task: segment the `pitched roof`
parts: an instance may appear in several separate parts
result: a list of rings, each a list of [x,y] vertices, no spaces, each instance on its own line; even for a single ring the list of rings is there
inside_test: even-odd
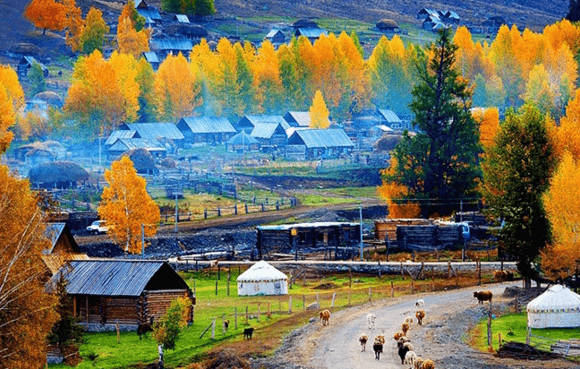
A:
[[[164,273],[163,277],[159,279],[174,285],[181,284],[183,289],[188,288],[185,283],[166,262],[160,261],[99,260],[89,260],[83,261],[70,261],[70,268],[65,267],[52,277],[52,283],[57,282],[62,274],[67,281],[66,290],[68,294],[77,295],[120,296],[139,297],[151,280],[160,271]],[[174,278],[170,281],[166,280],[168,275]]]
[[[289,139],[289,144],[303,144],[308,148],[318,148],[341,147],[350,147],[354,145],[343,129],[307,129],[295,131]]]
[[[108,150],[113,152],[120,151],[125,151],[133,149],[141,148],[145,149],[149,151],[167,151],[165,147],[157,140],[152,138],[131,138],[127,139],[121,138],[116,141]]]
[[[246,146],[254,144],[259,144],[258,140],[244,132],[241,132],[231,137],[227,142],[228,145],[242,145]]]
[[[151,41],[151,50],[175,50],[189,52],[193,49],[193,43],[188,39],[182,38],[184,39],[159,39]]]
[[[175,140],[181,140],[185,138],[182,133],[177,127],[174,123],[167,123],[159,122],[157,123],[138,123],[126,124],[129,129],[138,132],[139,138],[158,138],[160,137]]]
[[[235,133],[237,132],[231,124],[227,118],[223,117],[207,116],[201,117],[186,117],[182,118],[178,124],[178,126],[183,132],[183,123],[192,131],[190,132],[198,134],[201,133]]]
[[[48,70],[48,68],[43,64],[37,61],[34,57],[30,56],[23,56],[23,60],[25,60],[25,62],[31,66],[32,66],[35,64],[41,65],[40,66],[43,71]]]
[[[107,139],[104,144],[105,146],[109,146],[114,144],[118,140],[122,138],[133,138],[136,134],[138,132],[131,130],[114,130]]]
[[[175,14],[174,18],[172,19],[176,20],[181,23],[190,23],[189,19],[188,19],[187,15],[183,14]]]
[[[453,19],[455,19],[459,20],[460,18],[460,16],[454,11],[447,11],[445,15],[445,17]]]
[[[154,52],[143,52],[143,55],[146,61],[150,63],[158,63],[160,62],[158,57],[156,53]]]
[[[311,121],[310,114],[311,113],[307,112],[289,111],[287,114],[291,119],[301,127],[309,127]]]
[[[48,223],[46,227],[45,233],[45,236],[51,240],[51,249],[46,251],[48,251],[48,253],[52,252],[52,251],[56,245],[57,242],[64,230],[66,225],[66,223]]]
[[[251,133],[252,138],[253,137],[267,139],[271,138],[275,133],[280,126],[285,135],[285,129],[278,123],[256,123]]]
[[[289,128],[290,126],[286,120],[282,116],[276,115],[246,115],[242,118],[245,118],[255,126],[256,124],[263,123],[276,123],[281,125],[285,129]]]
[[[139,8],[139,7],[143,8],[147,8],[148,7],[145,1],[146,0],[135,0],[134,4],[135,8]]]
[[[328,35],[327,31],[319,28],[298,28],[296,31],[295,35],[298,36],[302,35],[308,38],[319,38],[323,33],[326,37]]]
[[[285,37],[284,33],[281,30],[277,29],[273,29],[269,31],[269,33],[264,37],[269,39],[275,37],[279,32],[283,36]]]
[[[137,8],[137,12],[142,16],[146,18],[149,18],[154,21],[159,21],[163,20],[159,12],[154,8]]]
[[[378,109],[379,114],[381,118],[385,120],[389,123],[402,123],[401,119],[400,119],[394,111],[386,109]]]

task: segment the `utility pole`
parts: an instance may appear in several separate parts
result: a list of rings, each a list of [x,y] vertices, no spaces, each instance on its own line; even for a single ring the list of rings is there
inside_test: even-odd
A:
[[[174,232],[177,233],[178,231],[178,193],[175,193],[175,223]]]
[[[362,204],[359,204],[360,218],[360,260],[363,261],[363,227],[362,208]]]
[[[144,225],[142,222],[141,227],[141,232],[142,250],[142,259],[144,259],[144,250],[145,246],[144,229]]]

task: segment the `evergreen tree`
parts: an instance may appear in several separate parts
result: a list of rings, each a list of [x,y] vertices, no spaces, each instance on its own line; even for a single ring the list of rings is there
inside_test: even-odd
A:
[[[525,279],[527,288],[531,286],[530,280],[535,278],[536,273],[531,264],[550,240],[550,227],[542,201],[542,196],[549,188],[549,179],[555,165],[555,159],[544,117],[536,107],[524,106],[519,113],[509,112],[498,133],[495,137],[493,146],[487,151],[483,165],[484,183],[482,192],[490,215],[505,222],[499,233],[499,245],[507,254],[516,258],[519,271]]]
[[[29,81],[31,82],[32,88],[31,95],[35,95],[46,90],[46,81],[44,77],[44,73],[40,64],[38,63],[34,63],[31,69],[28,74]]]
[[[566,19],[572,22],[576,22],[580,21],[580,2],[577,0],[570,0],[569,9],[569,11],[565,18]]]
[[[163,11],[174,13],[180,13],[181,11],[182,1],[180,0],[161,0],[161,6]]]
[[[206,16],[214,14],[216,11],[214,5],[214,0],[195,0],[195,15],[200,16]]]
[[[471,93],[468,87],[468,82],[460,77],[454,67],[456,47],[452,42],[449,29],[439,32],[437,41],[430,45],[431,60],[416,63],[418,82],[412,90],[413,100],[409,107],[414,114],[413,126],[418,129],[415,137],[406,133],[394,151],[397,166],[391,175],[386,175],[385,181],[408,187],[407,198],[423,199],[422,212],[424,217],[432,213],[449,214],[461,198],[474,196],[477,180],[480,176],[478,157],[481,150],[477,125],[469,110],[471,103]]]

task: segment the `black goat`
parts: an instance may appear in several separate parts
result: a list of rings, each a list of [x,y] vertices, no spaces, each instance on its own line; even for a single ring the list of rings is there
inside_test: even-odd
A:
[[[244,335],[244,339],[251,339],[254,331],[254,328],[245,328],[243,333]]]
[[[380,360],[380,355],[383,351],[383,344],[380,342],[375,340],[373,345],[373,349],[375,353],[375,358],[376,360]]]
[[[404,361],[406,354],[409,350],[409,349],[407,346],[403,345],[402,346],[398,348],[398,354],[400,357],[402,361],[403,366],[404,365]]]
[[[144,335],[148,332],[152,332],[153,330],[153,324],[154,318],[152,315],[150,318],[150,322],[148,323],[139,323],[137,330],[137,334],[138,334],[140,339],[142,339],[142,335]]]

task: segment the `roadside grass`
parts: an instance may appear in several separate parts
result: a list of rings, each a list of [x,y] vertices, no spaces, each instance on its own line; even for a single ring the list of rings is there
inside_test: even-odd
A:
[[[165,352],[165,364],[167,368],[177,368],[206,359],[207,354],[232,347],[236,352],[256,356],[266,356],[272,354],[281,342],[284,336],[294,329],[305,324],[311,316],[318,317],[318,309],[305,311],[306,305],[319,301],[321,308],[331,308],[334,295],[334,312],[347,307],[381,299],[405,295],[411,292],[409,279],[391,275],[382,277],[342,273],[330,275],[308,275],[306,279],[299,277],[286,296],[238,296],[236,277],[248,267],[230,267],[230,295],[227,294],[228,269],[222,267],[218,277],[218,269],[180,273],[195,292],[197,301],[195,308],[194,323],[185,329],[175,350]],[[135,332],[121,332],[119,345],[115,332],[86,334],[80,353],[84,360],[76,368],[142,368],[157,361],[156,342],[148,337],[140,340]],[[448,289],[475,284],[475,280],[467,276],[449,279],[442,275],[436,275],[434,279],[416,280],[413,285],[414,292]],[[243,342],[243,329],[250,326],[256,329],[252,340]],[[200,338],[203,331],[216,320],[215,339],[211,338],[211,328]],[[222,329],[223,319],[229,320],[229,330],[224,334]],[[64,365],[51,365],[50,368],[70,368]],[[292,313],[288,313],[291,299]],[[248,319],[246,324],[246,307],[248,312]],[[88,358],[97,356],[94,362]],[[237,310],[237,330],[235,315]]]
[[[347,187],[323,189],[313,190],[325,193],[329,193],[337,196],[349,198],[349,197],[360,198],[379,198],[377,191],[377,186],[368,186],[366,187]]]
[[[492,319],[492,346],[496,352],[499,348],[499,333],[501,333],[502,341],[506,342],[513,341],[522,343],[526,343],[527,312],[516,314],[508,314]],[[551,340],[566,340],[577,339],[580,335],[580,329],[576,328],[569,328],[567,329],[532,329],[531,332],[535,335],[548,338]],[[482,351],[490,351],[487,342],[487,318],[485,318],[472,330],[469,341],[471,345]],[[538,349],[549,353],[552,342],[548,340],[541,340],[532,336],[531,344]]]
[[[302,205],[315,207],[328,205],[350,203],[359,203],[360,199],[351,197],[347,198],[339,197],[332,197],[323,195],[311,194],[296,194],[296,197]]]

